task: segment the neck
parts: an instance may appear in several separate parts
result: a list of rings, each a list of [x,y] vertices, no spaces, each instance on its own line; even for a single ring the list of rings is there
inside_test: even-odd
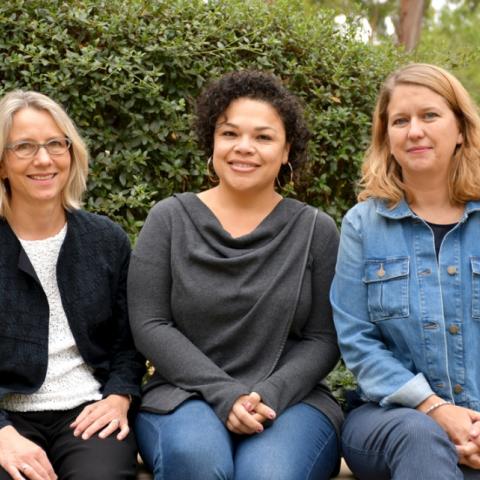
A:
[[[245,191],[239,192],[223,188],[221,185],[200,193],[198,197],[208,206],[224,229],[233,237],[239,237],[247,234],[253,231],[274,208],[280,202],[282,198],[273,188],[269,190],[258,192]]]
[[[450,199],[448,189],[446,182],[426,186],[418,184],[414,185],[408,184],[407,197],[408,202],[412,210],[423,219],[432,223],[443,224],[449,224],[458,222],[462,215],[464,208],[464,204],[455,204]]]
[[[50,237],[54,235],[60,231],[64,225],[66,220],[66,215],[62,205],[57,205],[47,206],[43,205],[15,208],[13,201],[11,212],[7,219],[9,224],[17,236],[26,240],[38,240]]]
[[[220,205],[233,210],[254,211],[270,211],[283,198],[273,188],[254,192],[248,192],[244,191],[240,192],[230,190],[222,187],[222,185],[217,186],[210,190],[216,197]]]

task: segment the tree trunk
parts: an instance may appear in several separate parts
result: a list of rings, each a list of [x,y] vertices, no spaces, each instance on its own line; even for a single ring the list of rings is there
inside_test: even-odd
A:
[[[398,37],[399,43],[405,46],[406,51],[412,51],[419,42],[424,12],[424,0],[401,0],[400,5],[400,14],[398,30]]]

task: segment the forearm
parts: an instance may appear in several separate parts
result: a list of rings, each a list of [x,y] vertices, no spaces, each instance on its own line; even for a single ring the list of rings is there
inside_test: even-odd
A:
[[[106,397],[111,394],[120,394],[140,397],[140,386],[142,378],[145,373],[145,360],[139,352],[135,348],[130,328],[127,303],[127,282],[130,254],[129,245],[125,245],[125,251],[118,281],[115,287],[115,299],[112,305],[112,324],[115,326],[109,334],[113,337],[110,353],[110,362],[108,379],[104,387],[103,393]]]
[[[278,367],[272,375],[265,380],[255,385],[252,389],[260,394],[262,401],[275,410],[279,414],[289,406],[299,402],[309,394],[315,387],[334,367],[339,357],[339,352],[336,342],[332,339],[304,340],[290,350],[282,359]]]
[[[249,393],[249,389],[244,385],[229,375],[218,366],[187,338],[173,326],[156,321],[149,321],[148,325],[142,334],[137,334],[135,338],[138,347],[150,360],[160,375],[170,383],[187,391],[198,393],[212,406],[223,422],[235,400],[241,395]]]
[[[275,370],[270,377],[256,385],[253,389],[261,394],[263,401],[280,413],[287,407],[300,401],[308,395],[321,380],[325,378],[335,366],[339,358],[339,352],[329,299],[329,291],[334,273],[338,244],[338,232],[331,219],[321,216],[316,225],[310,251],[311,260],[304,277],[302,289],[304,294],[299,298],[309,298],[308,316],[306,320],[297,319],[298,323],[303,325],[301,331],[297,333],[298,339],[282,356]],[[297,311],[305,311],[305,302],[297,307]]]

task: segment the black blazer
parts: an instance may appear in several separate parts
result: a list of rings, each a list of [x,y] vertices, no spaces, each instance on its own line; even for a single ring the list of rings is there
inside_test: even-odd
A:
[[[57,265],[57,279],[64,310],[80,353],[85,361],[93,370],[95,378],[101,383],[103,397],[113,393],[140,396],[139,386],[144,370],[144,361],[134,348],[129,326],[126,296],[126,282],[130,253],[130,245],[126,235],[120,227],[105,217],[78,210],[67,212],[67,233],[59,254]],[[48,360],[48,336],[49,308],[46,296],[29,259],[17,238],[6,221],[0,218],[0,397],[10,392],[30,394],[39,389],[45,378]],[[0,428],[10,423],[7,412],[0,410]]]

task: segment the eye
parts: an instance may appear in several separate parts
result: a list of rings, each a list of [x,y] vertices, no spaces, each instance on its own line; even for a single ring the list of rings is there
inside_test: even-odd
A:
[[[59,155],[65,153],[68,149],[70,145],[70,143],[69,139],[65,138],[54,138],[50,140],[46,143],[46,145],[47,151],[52,155]]]
[[[221,132],[221,136],[228,137],[235,137],[237,133],[231,130],[225,130]]]
[[[260,140],[265,141],[271,141],[272,139],[273,138],[269,135],[265,134],[261,134],[256,137]]]
[[[31,142],[23,142],[16,144],[13,148],[15,152],[20,153],[29,153],[34,152],[36,148],[36,144],[35,144]]]
[[[390,123],[394,126],[402,126],[408,123],[408,119],[405,117],[397,117]]]
[[[435,112],[427,112],[424,114],[424,118],[427,120],[432,120],[439,117],[439,115]]]
[[[47,144],[48,146],[52,148],[56,148],[60,147],[60,148],[65,146],[65,141],[64,141],[60,139],[51,139]]]

